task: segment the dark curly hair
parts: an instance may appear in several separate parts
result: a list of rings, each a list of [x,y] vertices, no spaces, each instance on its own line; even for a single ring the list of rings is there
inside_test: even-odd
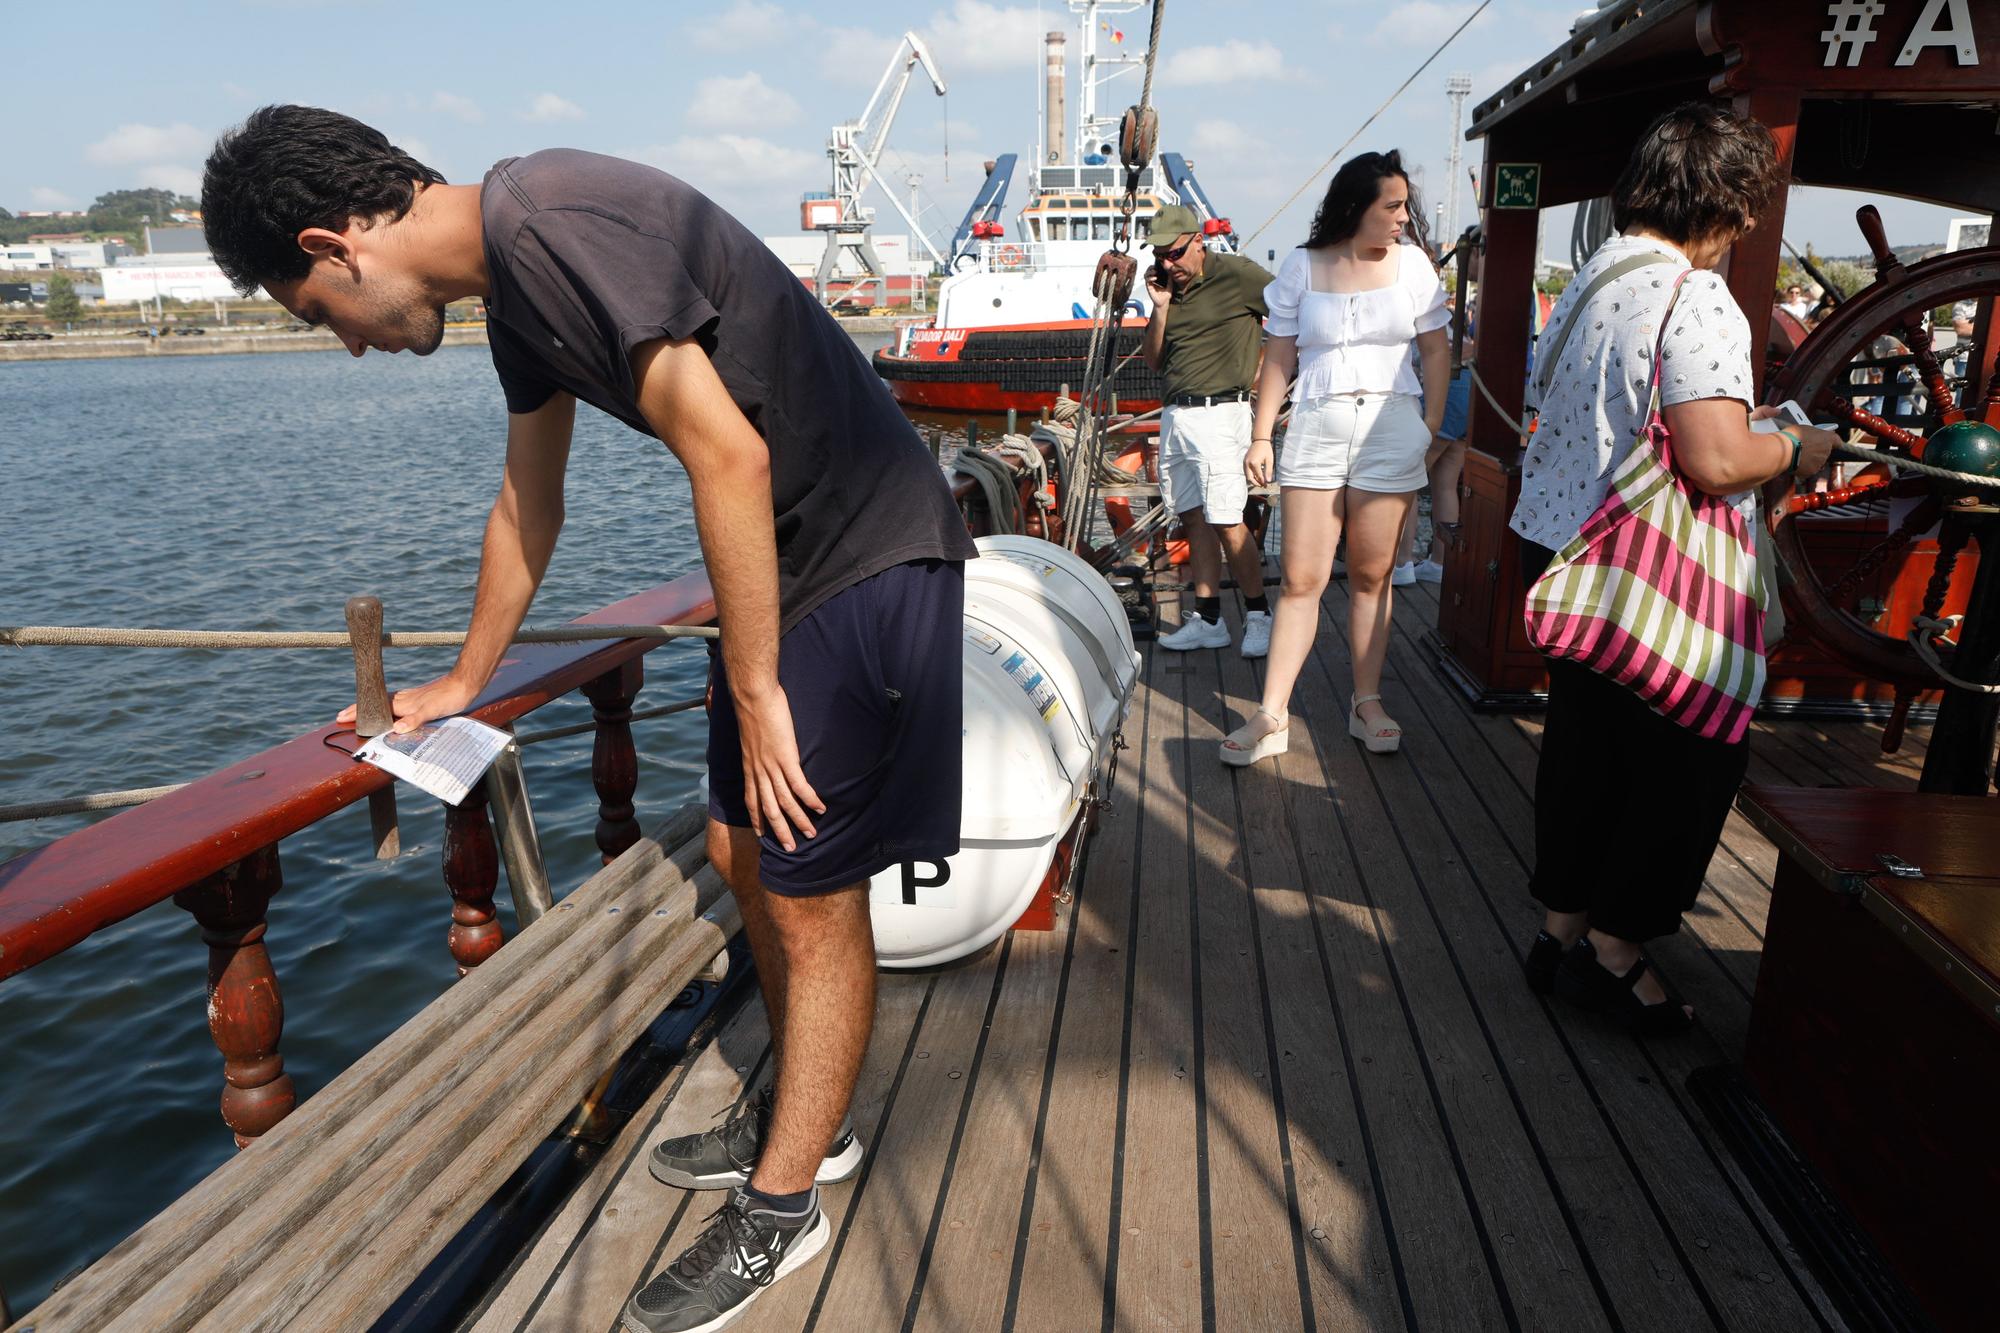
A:
[[[315,227],[339,231],[355,218],[393,222],[407,214],[420,184],[444,184],[444,176],[392,145],[382,133],[354,119],[329,110],[295,105],[272,105],[255,110],[239,127],[223,133],[205,164],[202,192],[203,225],[213,257],[237,290],[246,296],[268,281],[295,281],[308,273],[312,261],[296,242],[300,231]]]
[[[1399,149],[1384,153],[1366,152],[1344,163],[1336,172],[1315,215],[1305,248],[1316,249],[1346,241],[1356,234],[1362,215],[1378,200],[1382,181],[1391,176],[1401,178],[1409,189],[1406,230],[1411,240],[1428,253],[1429,239],[1417,193],[1402,164]]]
[[[1713,104],[1690,101],[1659,116],[1645,132],[1612,190],[1613,224],[1620,232],[1641,228],[1681,244],[1717,235],[1741,234],[1783,185],[1774,138],[1762,124]]]

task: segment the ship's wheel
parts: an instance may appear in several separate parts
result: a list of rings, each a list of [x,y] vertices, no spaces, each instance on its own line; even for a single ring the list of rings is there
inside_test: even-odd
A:
[[[1942,683],[1908,640],[1914,611],[1935,618],[1965,599],[1976,557],[1967,547],[1971,515],[1989,514],[2000,493],[1873,463],[1832,490],[1793,496],[1788,512],[1774,516],[1774,544],[1788,620],[1857,673],[1894,685],[1900,702]],[[1944,254],[1906,267],[1896,262],[1872,206],[1857,215],[1877,261],[1877,281],[1836,308],[1793,352],[1767,389],[1766,402],[1798,401],[1816,421],[1840,421],[1873,437],[1882,453],[1992,477],[2000,468],[2000,373],[1979,402],[1973,399],[1988,349],[1976,345],[1939,356],[1924,318],[1929,312],[1971,299],[1981,308],[2000,291],[2000,246]],[[1894,586],[1904,561],[1920,552],[1933,562],[1918,608]],[[1950,642],[1936,644],[1947,668],[1953,658]],[[2000,336],[1997,329],[1981,329],[1989,340]]]

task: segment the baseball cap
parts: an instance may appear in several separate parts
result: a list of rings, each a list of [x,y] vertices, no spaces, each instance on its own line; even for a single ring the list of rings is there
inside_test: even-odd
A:
[[[1202,226],[1192,209],[1180,205],[1162,207],[1151,219],[1147,230],[1147,243],[1154,247],[1169,246],[1182,235],[1202,233]]]

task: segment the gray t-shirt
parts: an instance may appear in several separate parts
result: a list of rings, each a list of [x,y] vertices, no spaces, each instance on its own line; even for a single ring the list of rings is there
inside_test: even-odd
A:
[[[783,630],[789,630],[826,599],[893,565],[924,559],[965,560],[978,554],[935,460],[858,347],[776,255],[742,225],[690,185],[647,165],[562,148],[501,161],[486,175],[480,201],[489,284],[488,325],[491,354],[512,413],[533,411],[562,389],[648,435],[654,433],[640,412],[628,356],[633,347],[658,338],[694,338],[705,350],[732,398],[769,445]]]

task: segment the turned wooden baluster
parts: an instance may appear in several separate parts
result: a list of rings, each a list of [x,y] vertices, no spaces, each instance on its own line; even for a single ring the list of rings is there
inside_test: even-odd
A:
[[[637,755],[630,728],[633,701],[643,682],[643,663],[635,659],[585,684],[583,689],[593,706],[596,728],[592,768],[593,783],[600,799],[600,816],[594,834],[606,865],[638,841],[641,832],[632,798],[637,786]]]
[[[174,903],[193,915],[209,948],[207,995],[209,1028],[224,1061],[225,1086],[221,1098],[221,1114],[241,1148],[274,1126],[293,1109],[297,1095],[278,1048],[283,1026],[283,1007],[277,980],[264,943],[267,906],[282,884],[278,850],[275,843],[174,894]]]
[[[1897,325],[1897,332],[1913,354],[1915,366],[1929,396],[1932,412],[1938,416],[1941,425],[1954,423],[1965,418],[1953,397],[1935,352],[1931,333],[1919,314]],[[1879,213],[1872,204],[1857,209],[1857,222],[1874,256],[1878,281],[1886,282],[1900,276],[1904,270],[1889,245]]]
[[[453,902],[448,944],[461,977],[495,953],[504,941],[494,900],[499,874],[499,850],[489,817],[486,784],[483,778],[458,806],[446,806],[443,864],[445,882]]]

